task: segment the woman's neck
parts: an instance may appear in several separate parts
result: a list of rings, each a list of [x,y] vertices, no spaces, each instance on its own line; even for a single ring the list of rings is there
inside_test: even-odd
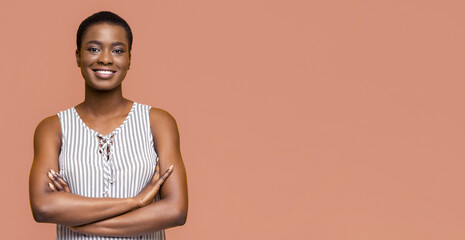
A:
[[[82,109],[86,111],[87,113],[97,117],[105,115],[113,114],[119,110],[125,108],[131,101],[123,97],[121,85],[114,89],[109,91],[102,91],[96,90],[86,85],[85,88],[85,100],[80,104]]]

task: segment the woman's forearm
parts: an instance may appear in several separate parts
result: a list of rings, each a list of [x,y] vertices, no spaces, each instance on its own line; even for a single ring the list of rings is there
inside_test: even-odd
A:
[[[144,207],[151,203],[161,186],[171,173],[173,169],[172,164],[161,177],[159,173],[159,162],[157,160],[156,171],[149,183],[135,196],[130,198],[90,198],[77,195],[71,193],[67,183],[58,175],[53,176],[52,171],[48,173],[49,178],[53,183],[49,183],[51,191],[36,191],[36,197],[32,197],[32,203],[34,215],[37,221],[58,223],[70,226],[74,226],[81,225],[116,216],[138,208]]]
[[[81,226],[70,228],[74,231],[86,234],[90,234],[103,236],[122,237],[127,237],[141,235],[177,226],[181,226],[185,223],[187,215],[187,210],[177,206],[166,199],[161,200],[150,204],[146,206],[124,214],[107,219]]]
[[[66,192],[49,192],[51,193],[41,195],[40,200],[35,201],[32,205],[33,214],[36,221],[61,224],[69,226],[76,226],[90,223],[115,216],[122,214],[137,208],[137,201],[132,198],[89,198]]]

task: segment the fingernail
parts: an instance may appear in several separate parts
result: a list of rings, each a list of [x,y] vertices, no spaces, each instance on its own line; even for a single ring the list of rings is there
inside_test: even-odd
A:
[[[53,191],[54,189],[54,188],[52,184],[50,183],[49,182],[49,186]]]
[[[169,168],[170,170],[173,169],[174,166],[172,164]]]
[[[57,174],[51,169],[50,168],[51,173],[55,175]]]
[[[49,172],[48,173],[48,177],[52,179],[54,178],[52,174]]]

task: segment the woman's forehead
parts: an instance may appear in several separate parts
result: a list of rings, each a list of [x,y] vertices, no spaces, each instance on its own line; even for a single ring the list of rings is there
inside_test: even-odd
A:
[[[103,44],[111,44],[115,42],[121,42],[128,46],[128,41],[125,29],[119,25],[104,23],[93,24],[93,25],[89,26],[83,37],[83,44],[87,44],[89,42],[100,42]]]

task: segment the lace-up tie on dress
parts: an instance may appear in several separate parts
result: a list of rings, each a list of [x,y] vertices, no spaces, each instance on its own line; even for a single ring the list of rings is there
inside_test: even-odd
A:
[[[98,153],[100,154],[104,161],[104,175],[105,181],[103,194],[104,198],[109,196],[109,184],[113,184],[115,180],[114,173],[115,171],[113,158],[114,158],[113,154],[114,144],[114,133],[112,133],[106,136],[101,135],[103,134],[96,133],[99,142],[98,143],[99,148],[98,149]]]

